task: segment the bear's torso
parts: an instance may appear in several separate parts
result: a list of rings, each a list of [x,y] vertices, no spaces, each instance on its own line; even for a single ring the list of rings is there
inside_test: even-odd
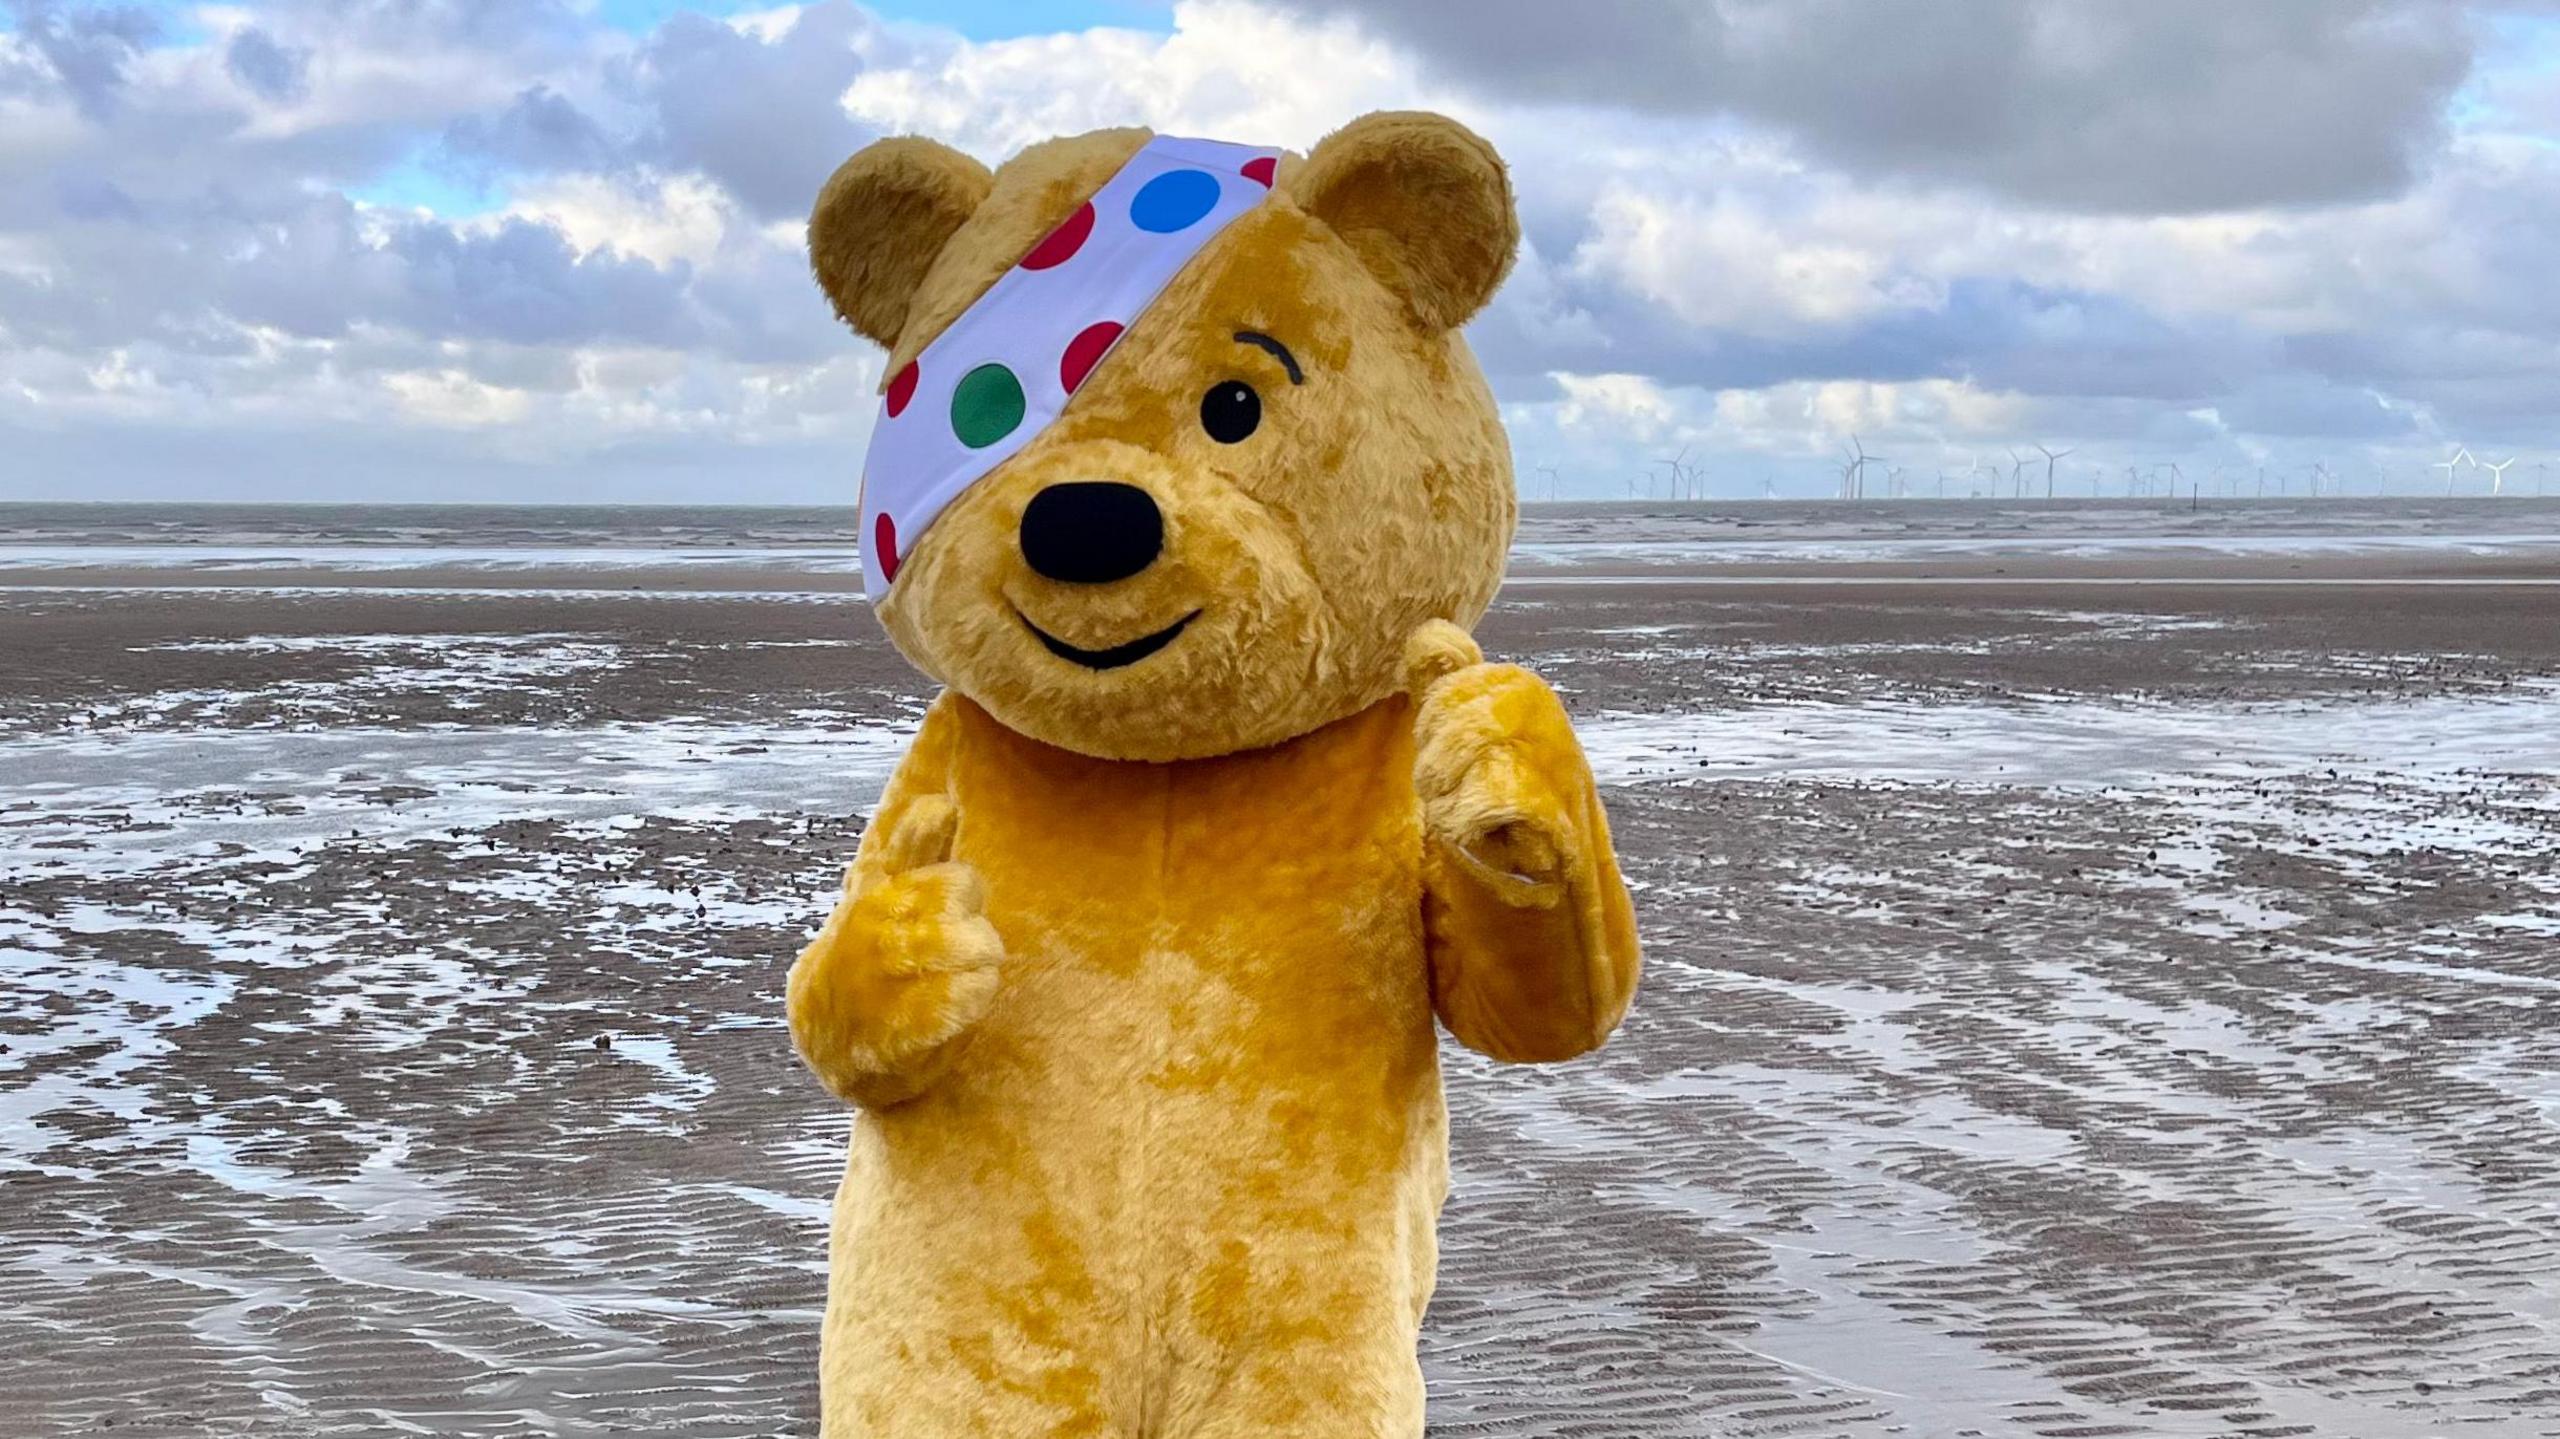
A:
[[[828,1410],[828,1434],[894,1433],[898,1418],[972,1389],[987,1433],[1128,1436],[1189,1433],[1252,1390],[1269,1433],[1289,1433],[1288,1412],[1341,1413],[1356,1389],[1393,1434],[1420,1431],[1420,1385],[1412,1348],[1434,1269],[1434,1223],[1446,1185],[1446,1131],[1424,946],[1411,706],[1398,697],[1280,747],[1210,760],[1158,765],[1091,760],[1019,736],[967,701],[946,696],[931,722],[953,726],[947,790],[961,817],[953,857],[977,868],[1007,954],[996,1000],[943,1080],[911,1103],[860,1116],[836,1213],[826,1361],[830,1396],[851,1394],[869,1413]]]

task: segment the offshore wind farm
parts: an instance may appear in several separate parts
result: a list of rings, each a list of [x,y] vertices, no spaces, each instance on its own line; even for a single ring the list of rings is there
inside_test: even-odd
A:
[[[2102,460],[2077,445],[2057,449],[2042,441],[1985,444],[1977,439],[1958,449],[1924,439],[1892,448],[1924,457],[1908,463],[1869,450],[1862,435],[1842,436],[1827,497],[1848,502],[1917,499],[2267,499],[2415,496],[2548,497],[2560,452],[2516,451],[2494,461],[2457,442],[2440,459],[2415,466],[2384,456],[2288,458],[2271,454],[2195,463],[2175,458]],[[1539,485],[1523,489],[1532,498],[1556,499],[1568,492],[1590,499],[1661,500],[1738,500],[1808,494],[1804,458],[1695,457],[1700,447],[1693,442],[1618,477],[1615,488],[1599,477],[1547,462],[1538,466]],[[2522,464],[2527,469],[2511,489],[2507,473]]]

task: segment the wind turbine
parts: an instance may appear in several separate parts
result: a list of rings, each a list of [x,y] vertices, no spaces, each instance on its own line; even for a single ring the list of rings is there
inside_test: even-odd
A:
[[[2075,449],[2067,449],[2056,452],[2039,443],[2034,447],[2045,456],[2047,463],[2047,488],[2045,497],[2049,500],[2053,499],[2055,494],[2055,468],[2057,460],[2075,453]]]
[[[1672,499],[1689,499],[1687,491],[1691,472],[1685,467],[1685,459],[1690,447],[1685,445],[1676,457],[1657,459],[1654,463],[1667,465],[1671,472]]]
[[[1853,453],[1853,457],[1844,467],[1844,480],[1848,498],[1864,498],[1864,477],[1867,465],[1886,459],[1880,456],[1871,456],[1866,453],[1858,436],[1851,434],[1849,447]]]
[[[2497,464],[2481,463],[2479,467],[2491,473],[2493,480],[2492,497],[2502,495],[2504,472],[2516,463],[2517,457],[2511,456],[2509,460]]]
[[[2432,463],[2429,467],[2441,469],[2445,472],[2446,482],[2446,494],[2449,498],[2453,492],[2454,474],[2459,466],[2469,464],[2476,467],[2477,462],[2465,446],[2458,446],[2454,455],[2444,461]]]

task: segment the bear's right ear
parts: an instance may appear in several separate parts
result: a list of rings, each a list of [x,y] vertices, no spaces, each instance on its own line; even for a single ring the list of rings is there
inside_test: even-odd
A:
[[[840,316],[858,332],[893,349],[907,320],[910,302],[933,263],[956,232],[987,198],[994,180],[985,165],[947,146],[918,136],[878,140],[847,159],[826,183],[813,208],[808,231],[809,252],[816,277]]]

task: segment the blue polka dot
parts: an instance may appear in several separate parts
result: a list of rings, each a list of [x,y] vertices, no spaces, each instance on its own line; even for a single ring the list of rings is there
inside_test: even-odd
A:
[[[1217,178],[1204,170],[1188,169],[1165,173],[1147,182],[1130,201],[1130,220],[1140,229],[1156,233],[1175,233],[1192,225],[1208,214],[1219,200],[1220,188]]]

